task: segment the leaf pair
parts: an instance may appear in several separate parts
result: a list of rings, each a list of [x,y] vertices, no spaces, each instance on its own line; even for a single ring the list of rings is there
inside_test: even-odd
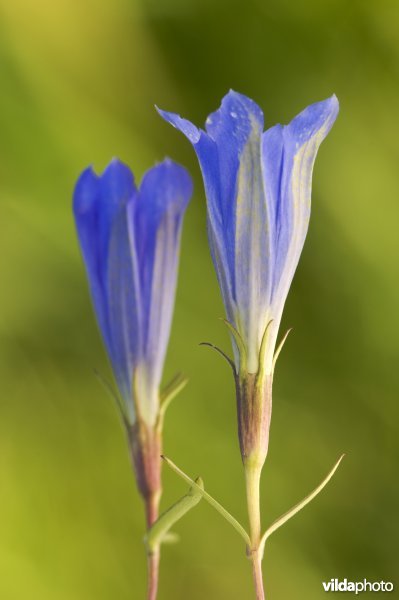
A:
[[[244,540],[249,549],[251,544],[249,535],[243,526],[216,500],[204,489],[204,485],[201,478],[193,480],[178,467],[175,463],[165,456],[162,456],[167,465],[187,483],[191,486],[189,493],[185,496],[162,515],[152,528],[149,533],[150,538],[159,542],[164,532],[169,531],[170,527],[175,523],[192,508],[197,505],[202,497],[221,514],[236,530]],[[314,490],[302,500],[273,522],[264,533],[261,539],[260,546],[260,554],[263,558],[265,544],[270,535],[283,525],[316,497],[323,489],[331,479],[335,473],[345,455],[343,453],[328,474]]]

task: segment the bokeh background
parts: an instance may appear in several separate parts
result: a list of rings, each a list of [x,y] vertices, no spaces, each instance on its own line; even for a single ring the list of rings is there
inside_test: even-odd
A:
[[[229,370],[217,355],[197,344],[207,339],[229,350],[229,339],[218,318],[224,314],[206,242],[204,193],[197,162],[189,143],[156,115],[153,104],[183,114],[200,125],[230,87],[254,97],[264,109],[267,123],[286,122],[308,104],[336,93],[341,103],[341,115],[319,153],[314,174],[313,211],[309,236],[286,307],[283,328],[295,327],[281,356],[276,375],[270,452],[262,481],[265,525],[307,494],[322,479],[342,451],[348,456],[323,494],[268,541],[264,569],[269,599],[323,599],[322,581],[338,578],[398,581],[398,404],[399,110],[399,5],[397,0],[125,0],[0,0],[0,598],[4,600],[123,600],[144,598],[143,512],[131,472],[123,433],[113,404],[93,374],[93,368],[111,376],[94,320],[71,216],[71,193],[77,176],[90,162],[101,171],[113,155],[132,165],[138,180],[150,165],[168,155],[188,166],[195,178],[195,195],[188,211],[183,238],[178,296],[165,380],[179,369],[190,375],[190,385],[171,407],[166,421],[165,452],[192,475],[202,474],[208,489],[242,521],[246,522],[243,476],[237,444],[233,383]],[[252,599],[250,568],[237,533],[204,502],[176,527],[182,541],[164,550],[159,600]],[[171,472],[164,472],[164,507],[185,491],[185,485]]]

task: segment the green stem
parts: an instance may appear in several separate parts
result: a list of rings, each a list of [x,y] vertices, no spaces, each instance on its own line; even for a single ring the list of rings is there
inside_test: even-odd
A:
[[[249,550],[252,564],[253,577],[256,595],[256,600],[265,600],[261,565],[262,561],[262,553],[260,549],[261,541],[261,527],[260,504],[260,482],[262,467],[258,465],[248,462],[245,467],[246,491],[250,532],[251,546]]]
[[[245,468],[246,489],[248,513],[250,529],[251,549],[258,548],[261,537],[260,497],[260,483],[261,469],[250,465]]]

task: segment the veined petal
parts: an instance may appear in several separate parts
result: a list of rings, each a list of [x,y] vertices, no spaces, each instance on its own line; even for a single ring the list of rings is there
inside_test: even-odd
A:
[[[100,328],[105,341],[107,344],[108,336],[108,326],[106,306],[106,302],[102,279],[99,272],[99,266],[101,258],[101,247],[97,233],[97,206],[101,194],[99,178],[94,172],[90,166],[80,176],[75,187],[73,199],[73,207],[76,226],[81,250],[85,264],[92,298]]]
[[[204,179],[208,203],[208,217],[211,222],[211,227],[217,231],[222,232],[223,225],[222,220],[218,206],[218,199],[221,195],[220,184],[221,184],[219,172],[219,160],[216,143],[203,130],[198,128],[189,121],[174,113],[165,111],[155,107],[162,118],[168,122],[175,128],[182,132],[192,144],[197,154]]]
[[[135,247],[135,231],[131,224],[137,198],[135,195],[126,205],[115,218],[112,228],[106,264],[106,285],[107,309],[109,328],[109,338],[108,351],[119,390],[124,400],[129,419],[133,422],[135,415],[135,406],[133,394],[133,388],[134,366],[141,360],[143,331],[142,322],[142,308],[139,278],[139,269]]]
[[[96,238],[98,246],[98,254],[97,259],[100,270],[105,264],[104,259],[107,255],[111,229],[115,218],[119,211],[125,206],[127,202],[136,192],[133,175],[128,167],[116,159],[113,159],[98,179],[98,194],[93,204],[95,220]]]
[[[115,217],[126,203],[128,198],[135,194],[136,190],[132,174],[128,168],[117,160],[113,160],[101,176],[97,176],[91,168],[86,169],[79,179],[75,188],[73,204],[76,226],[89,281],[92,298],[101,332],[107,347],[109,342],[109,327],[107,313],[107,299],[105,287],[106,279],[106,266],[111,228]]]
[[[250,99],[231,90],[223,99],[220,108],[208,117],[206,123],[206,130],[208,135],[214,142],[217,148],[220,186],[218,198],[214,198],[212,209],[220,215],[220,219],[224,226],[229,228],[231,251],[230,256],[234,256],[235,213],[232,209],[237,191],[237,180],[243,154],[248,145],[260,146],[260,138],[263,128],[263,114],[259,107]],[[234,272],[233,265],[230,271]],[[205,178],[208,173],[204,173]]]
[[[180,239],[183,216],[192,192],[192,185],[190,177],[184,168],[169,160],[166,160],[146,173],[142,182],[134,216],[134,226],[139,273],[142,314],[141,318],[143,331],[142,349],[144,369],[141,369],[139,386],[147,388],[147,394],[152,400],[153,406],[145,407],[149,412],[149,418],[157,414],[158,390],[161,379],[166,350],[169,338],[176,286]]]
[[[126,206],[135,196],[137,192],[132,173],[124,164],[114,159],[105,170],[101,176],[97,176],[91,168],[85,170],[77,182],[74,194],[74,214],[80,244],[86,268],[93,303],[99,327],[121,392],[127,402],[131,402],[130,384],[131,368],[127,368],[130,352],[118,342],[121,334],[118,321],[123,319],[123,310],[120,316],[115,308],[115,298],[119,292],[118,287],[122,282],[118,280],[119,269],[115,265],[115,253],[124,255],[125,268],[126,270],[128,249],[123,224],[126,220]],[[111,242],[114,229],[118,229],[119,248],[115,250],[115,243]]]
[[[263,128],[263,113],[251,99],[231,91],[223,100],[220,109],[210,117],[212,122],[206,127],[218,146],[222,199],[224,245],[227,249],[235,308],[234,323],[241,334],[247,346],[247,368],[249,372],[257,372],[259,349],[263,333],[266,326],[267,312],[271,283],[270,270],[271,253],[268,211],[264,193],[261,165],[261,136]]]
[[[310,215],[312,171],[318,148],[330,129],[338,113],[338,102],[335,96],[329,99],[309,106],[286,126],[277,125],[264,133],[262,141],[262,157],[265,192],[270,211],[273,247],[275,253],[271,299],[271,309],[273,321],[272,336],[276,337],[284,305],[301,253],[307,232]],[[272,358],[269,353],[267,360],[270,369]]]
[[[174,127],[181,131],[193,145],[198,157],[204,181],[208,207],[208,233],[211,252],[225,305],[229,305],[230,309],[226,309],[230,320],[235,316],[231,306],[233,295],[232,284],[224,241],[224,225],[218,202],[221,197],[221,185],[218,150],[216,143],[206,132],[198,128],[189,121],[176,114],[156,108],[159,114]]]

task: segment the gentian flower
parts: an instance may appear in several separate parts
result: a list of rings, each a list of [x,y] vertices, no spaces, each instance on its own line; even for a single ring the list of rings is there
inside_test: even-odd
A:
[[[277,336],[284,306],[307,233],[310,211],[312,170],[319,146],[329,131],[338,113],[338,102],[335,96],[308,107],[285,126],[277,125],[263,132],[263,113],[257,104],[247,97],[230,91],[223,100],[220,108],[207,119],[204,131],[176,114],[160,111],[161,116],[185,134],[194,147],[201,166],[207,199],[209,244],[223,298],[234,351],[234,362],[221,351],[233,368],[236,386],[239,440],[245,475],[250,532],[247,553],[251,559],[257,600],[265,600],[261,566],[265,541],[273,526],[262,535],[260,508],[260,479],[268,448],[272,403],[272,386],[275,363],[283,342],[276,348]],[[309,502],[324,486],[338,466],[339,462],[318,488],[279,520],[278,527]]]
[[[91,167],[84,171],[77,182],[74,194],[74,211],[77,230],[97,320],[120,393],[122,410],[128,431],[139,489],[146,502],[149,526],[156,518],[161,487],[160,480],[161,428],[160,387],[165,356],[169,338],[174,303],[182,222],[184,213],[192,191],[191,179],[184,168],[168,160],[150,169],[144,176],[139,190],[135,185],[133,176],[129,168],[117,160],[113,160],[101,175],[96,175]]]
[[[208,233],[211,252],[222,294],[233,343],[238,400],[239,434],[243,461],[253,460],[262,464],[266,456],[271,413],[271,384],[274,370],[276,341],[284,305],[306,236],[310,216],[311,182],[313,166],[319,146],[329,131],[338,113],[338,102],[335,96],[308,107],[285,126],[277,125],[265,131],[263,113],[257,104],[246,96],[230,91],[223,99],[221,107],[207,118],[205,130],[198,128],[178,115],[160,110],[161,116],[184,134],[193,145],[200,163],[207,197]]]

